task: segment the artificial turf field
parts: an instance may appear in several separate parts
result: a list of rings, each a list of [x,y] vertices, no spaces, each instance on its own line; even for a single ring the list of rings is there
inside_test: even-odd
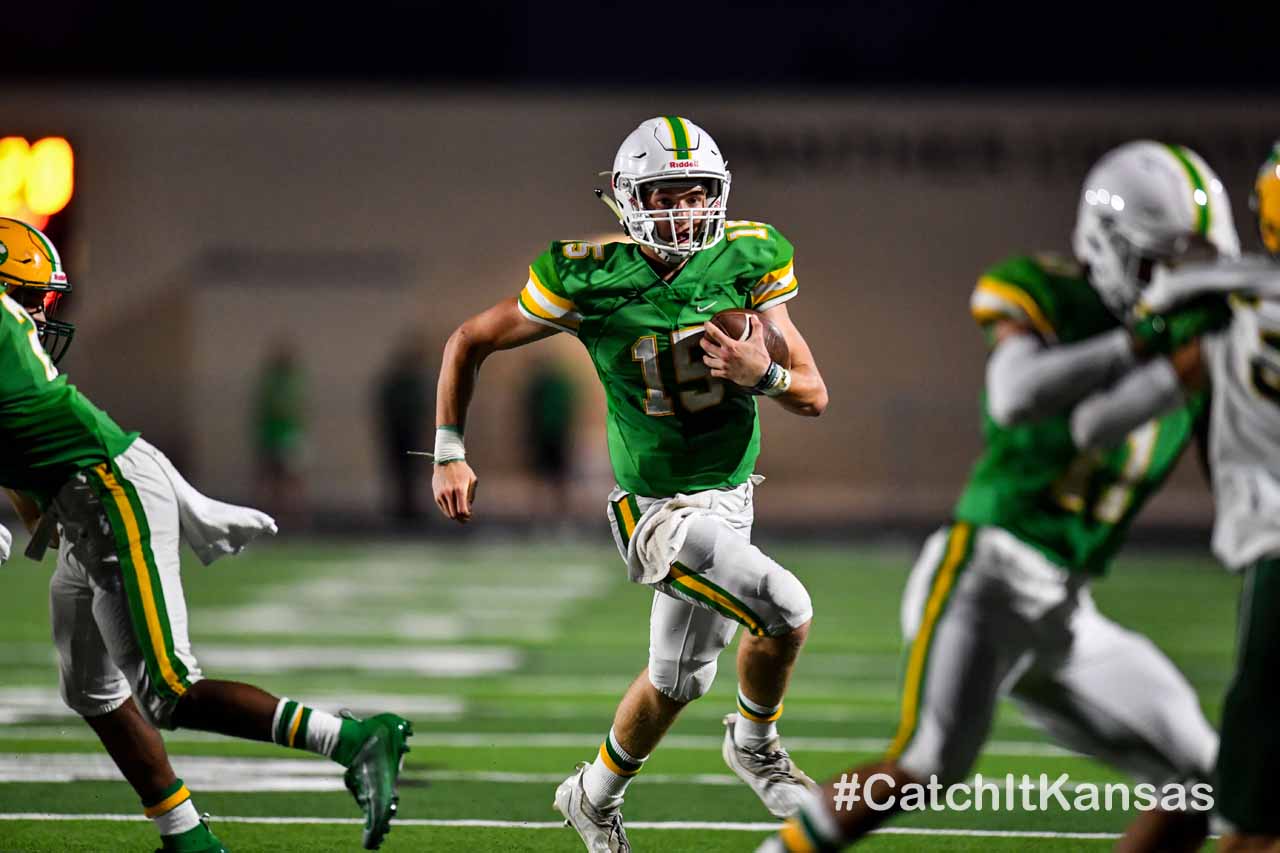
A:
[[[646,661],[649,593],[629,583],[615,550],[518,542],[499,546],[340,542],[260,544],[239,557],[202,568],[193,558],[184,571],[194,648],[207,674],[241,679],[326,709],[396,710],[414,720],[417,733],[402,776],[400,818],[382,849],[389,851],[580,851],[573,831],[558,827],[550,807],[554,788],[580,761],[591,759],[609,727],[615,702]],[[0,851],[151,851],[157,840],[136,799],[84,724],[61,708],[48,633],[47,581],[52,559],[39,566],[20,557],[0,568],[6,594],[0,601]],[[897,727],[898,605],[914,548],[765,544],[768,551],[803,579],[815,599],[815,623],[787,700],[781,731],[794,759],[814,777],[826,777],[881,751]],[[359,811],[342,786],[337,766],[298,751],[179,731],[167,737],[176,770],[231,851],[338,851],[359,849]],[[636,851],[752,851],[775,821],[720,760],[721,717],[733,707],[735,681],[727,655],[712,693],[690,706],[629,791],[624,813]],[[1217,722],[1231,662],[1238,582],[1203,557],[1129,552],[1094,593],[1104,612],[1155,639],[1195,684],[1211,721]],[[884,851],[1081,851],[1109,849],[1132,813],[1054,811],[933,812],[906,817],[859,848]],[[1070,773],[1074,783],[1122,779],[1097,762],[1067,754],[1051,745],[1006,702],[977,770],[985,775]]]

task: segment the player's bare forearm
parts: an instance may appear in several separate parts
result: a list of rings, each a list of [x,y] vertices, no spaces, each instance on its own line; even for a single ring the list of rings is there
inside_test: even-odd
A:
[[[445,346],[437,389],[437,426],[452,426],[460,436],[464,430],[467,411],[473,394],[480,366],[489,355],[498,350],[514,348],[555,334],[555,330],[529,320],[520,312],[515,297],[503,301],[466,321],[451,334]],[[456,461],[435,464],[433,474],[433,492],[437,505],[446,516],[461,523],[470,521],[478,478],[459,452]]]
[[[495,351],[518,347],[555,334],[555,330],[529,320],[518,310],[516,297],[502,301],[485,311],[468,319],[451,334],[445,345],[437,388],[436,425],[451,425],[463,430],[469,404],[473,395],[478,372],[484,360]]]
[[[766,311],[768,317],[784,335],[791,355],[791,386],[786,392],[775,398],[787,410],[803,416],[816,417],[824,413],[829,400],[826,386],[807,342],[791,320],[784,304]]]

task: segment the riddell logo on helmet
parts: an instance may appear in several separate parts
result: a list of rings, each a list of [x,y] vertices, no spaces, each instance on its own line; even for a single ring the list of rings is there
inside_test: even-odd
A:
[[[698,161],[694,160],[673,160],[668,163],[668,168],[693,168],[698,166]]]

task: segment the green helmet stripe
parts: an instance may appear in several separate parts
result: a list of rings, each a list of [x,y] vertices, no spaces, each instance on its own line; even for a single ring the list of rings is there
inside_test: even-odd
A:
[[[1168,145],[1166,146],[1187,172],[1193,191],[1193,202],[1197,211],[1197,231],[1203,236],[1208,236],[1210,221],[1209,192],[1198,169],[1188,155],[1186,149],[1180,146]],[[1198,196],[1203,196],[1204,202],[1200,202]]]
[[[670,128],[675,148],[675,159],[680,160],[690,159],[690,148],[687,128],[683,119],[677,115],[664,117]]]
[[[62,272],[60,258],[56,250],[52,244],[41,231],[25,223],[23,223],[31,234],[43,248],[52,265],[54,272]]]

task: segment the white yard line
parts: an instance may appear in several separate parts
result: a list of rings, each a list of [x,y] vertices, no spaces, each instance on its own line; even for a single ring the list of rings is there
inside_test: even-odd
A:
[[[508,748],[579,748],[593,752],[600,746],[600,732],[543,734],[503,732],[499,733],[463,732],[440,733],[422,732],[414,735],[410,744],[415,747],[471,748],[497,747]],[[852,753],[881,752],[890,744],[886,738],[828,738],[799,736],[785,738],[785,745],[793,751]],[[988,742],[982,751],[989,756],[1020,757],[1083,757],[1071,751],[1043,742],[997,740]],[[0,727],[0,739],[23,739],[46,738],[67,741],[96,741],[96,736],[86,726],[74,725],[57,731],[33,726]],[[674,735],[664,738],[661,747],[665,750],[719,750],[723,739],[719,736]],[[180,730],[164,734],[167,742],[227,742],[224,736],[192,731]]]
[[[876,830],[873,834],[915,836],[1038,839],[1109,840],[1122,837],[1117,833],[995,830],[980,830],[892,827]],[[766,832],[778,829],[781,824],[761,822],[636,821],[627,823],[628,830],[684,830]],[[564,821],[547,821],[529,822],[473,819],[440,820],[426,819],[395,819],[393,826],[462,828],[543,829],[564,829]],[[234,823],[272,825],[361,825],[364,820],[354,818],[217,816],[212,819],[213,823]],[[148,820],[140,814],[62,814],[40,813],[0,813],[0,820],[17,821],[74,821],[141,822]]]
[[[189,786],[200,791],[234,792],[335,791],[344,790],[337,767],[330,762],[315,758],[266,758],[193,756],[174,759]],[[71,783],[89,781],[120,781],[120,775],[114,763],[106,756],[69,753],[32,753],[28,754],[0,754],[0,783]],[[564,780],[563,772],[544,773],[465,770],[405,770],[401,779],[432,783],[471,783],[555,785]],[[742,784],[736,776],[727,773],[653,774],[642,775],[645,784],[732,787]],[[1105,780],[1079,780],[1063,787],[1063,791],[1074,792],[1083,781],[1096,786],[1106,785]]]
[[[203,666],[208,671],[224,670],[274,674],[310,670],[358,670],[362,672],[398,673],[438,677],[466,677],[498,674],[514,670],[520,665],[522,654],[510,647],[440,646],[338,647],[322,645],[265,646],[206,644],[195,649]]]
[[[426,693],[400,694],[350,692],[345,694],[322,691],[290,691],[289,697],[311,707],[336,712],[344,707],[361,717],[390,710],[416,719],[461,720],[466,711],[466,701],[459,696]],[[0,688],[0,738],[11,731],[6,725],[80,719],[62,701],[57,688],[39,687]]]

